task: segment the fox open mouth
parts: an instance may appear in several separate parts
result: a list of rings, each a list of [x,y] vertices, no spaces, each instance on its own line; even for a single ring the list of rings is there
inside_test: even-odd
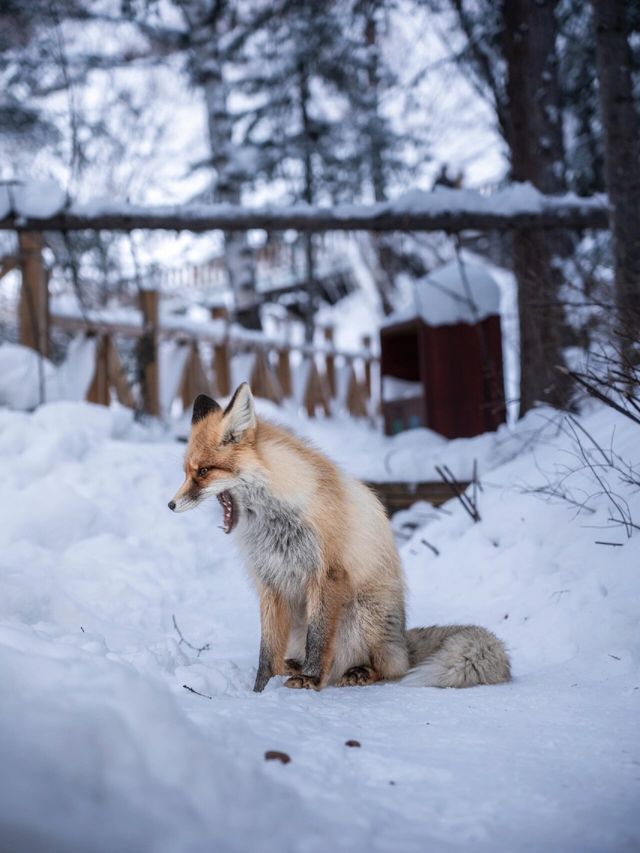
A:
[[[229,534],[233,529],[237,521],[235,507],[233,499],[229,491],[224,491],[217,495],[217,498],[223,509],[223,529],[226,534]]]

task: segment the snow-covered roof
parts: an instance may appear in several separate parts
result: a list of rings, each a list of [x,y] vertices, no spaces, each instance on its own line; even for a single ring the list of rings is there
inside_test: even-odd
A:
[[[432,326],[437,326],[461,323],[473,323],[500,312],[500,291],[497,283],[486,266],[479,262],[455,259],[416,281],[413,291],[414,304],[387,317],[383,325],[387,326],[417,318]]]

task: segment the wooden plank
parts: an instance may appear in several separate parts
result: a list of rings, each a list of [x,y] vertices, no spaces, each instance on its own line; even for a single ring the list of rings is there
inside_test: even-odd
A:
[[[324,338],[329,348],[325,356],[325,365],[326,375],[329,393],[332,400],[336,395],[335,359],[333,350],[334,336],[334,330],[333,326],[326,326],[323,331]]]
[[[128,408],[135,409],[135,401],[132,390],[129,385],[117,350],[111,337],[107,338],[107,371],[108,381],[111,387],[115,389],[117,398],[120,403]]]
[[[49,354],[49,321],[48,276],[42,257],[43,241],[43,233],[33,233],[24,231],[19,234],[20,262],[22,273],[22,284],[19,303],[19,339],[21,344],[35,350],[45,356]]]
[[[140,337],[145,333],[142,325],[133,323],[113,322],[89,319],[78,316],[73,316],[50,314],[50,324],[61,330],[73,333],[104,334],[122,335],[124,337]],[[176,337],[185,333],[178,330],[171,330],[170,337]]]
[[[281,404],[283,397],[283,393],[278,380],[268,360],[268,356],[261,347],[256,352],[250,379],[250,385],[254,394],[259,397],[270,400],[277,405]]]
[[[314,359],[311,357],[304,398],[304,404],[309,417],[315,417],[317,408],[321,407],[326,417],[330,415],[330,408],[328,394],[319,374]]]
[[[430,481],[413,483],[397,482],[369,482],[365,483],[378,497],[389,514],[408,508],[417,501],[424,501],[437,507],[456,496],[450,487],[441,481]],[[457,481],[458,488],[463,492],[470,485],[470,481]]]
[[[282,347],[278,350],[277,357],[277,375],[284,398],[289,398],[292,394],[292,380],[290,360],[290,351],[288,347]]]
[[[143,316],[144,332],[138,343],[138,355],[141,377],[143,409],[147,414],[154,416],[160,415],[157,342],[159,321],[159,292],[154,290],[141,290],[139,294],[140,306]]]
[[[364,361],[365,384],[365,388],[367,399],[371,398],[372,391],[371,372],[372,359],[371,358],[371,351],[372,339],[370,335],[364,335],[362,338],[362,343],[364,350],[370,355]]]
[[[109,340],[107,335],[101,335],[98,340],[95,355],[95,365],[94,374],[86,395],[87,401],[100,405],[109,406],[110,402],[109,359]]]
[[[121,322],[112,322],[89,317],[88,319],[58,314],[50,314],[50,324],[62,330],[71,332],[100,333],[119,335],[127,337],[140,337],[146,332],[141,324]],[[177,325],[169,328],[163,327],[158,328],[158,336],[164,339],[186,338],[190,339],[195,337],[199,342],[210,342],[214,344],[223,344],[224,340],[219,331],[214,331],[205,327],[195,333],[192,325],[182,327]],[[291,349],[301,353],[306,356],[325,355],[328,349],[316,345],[300,344],[287,344]],[[358,358],[370,358],[372,363],[377,361],[376,357],[364,351],[349,352],[340,350],[332,350],[333,356],[347,359]],[[244,338],[235,338],[231,333],[228,337],[228,344],[236,341],[246,348],[248,341]],[[270,340],[266,344],[273,345]],[[273,346],[277,346],[274,341]]]
[[[366,395],[362,384],[356,376],[352,361],[349,361],[349,370],[346,403],[347,412],[354,417],[366,417],[368,413]]]
[[[216,305],[211,307],[211,315],[213,320],[220,319],[229,320],[229,312],[227,307],[222,305]]]
[[[231,392],[231,367],[230,369],[231,355],[228,340],[216,344],[213,349],[213,365],[215,392],[218,396],[223,397],[229,396]]]
[[[0,279],[10,272],[15,269],[19,266],[19,258],[15,256],[5,256],[0,259]]]
[[[201,360],[198,347],[197,342],[193,341],[188,344],[189,348],[189,353],[186,360],[179,392],[185,409],[189,409],[197,395],[201,393],[211,395],[212,390]]]

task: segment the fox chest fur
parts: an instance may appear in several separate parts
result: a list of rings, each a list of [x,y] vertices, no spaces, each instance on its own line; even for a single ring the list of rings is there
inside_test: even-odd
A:
[[[310,526],[296,509],[275,496],[262,484],[252,484],[242,489],[240,500],[240,517],[237,530],[239,542],[247,562],[260,584],[275,590],[290,600],[299,600],[303,594],[308,579],[318,571],[320,563],[320,550],[316,535]]]

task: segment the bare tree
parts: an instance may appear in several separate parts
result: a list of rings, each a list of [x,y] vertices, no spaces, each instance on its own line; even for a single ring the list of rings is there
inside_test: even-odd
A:
[[[631,356],[630,350],[640,339],[640,150],[638,116],[633,94],[631,51],[629,41],[630,31],[627,0],[592,0],[596,33],[598,81],[605,148],[605,175],[610,204],[614,251],[615,287],[620,334],[627,343],[626,349],[627,359]]]

